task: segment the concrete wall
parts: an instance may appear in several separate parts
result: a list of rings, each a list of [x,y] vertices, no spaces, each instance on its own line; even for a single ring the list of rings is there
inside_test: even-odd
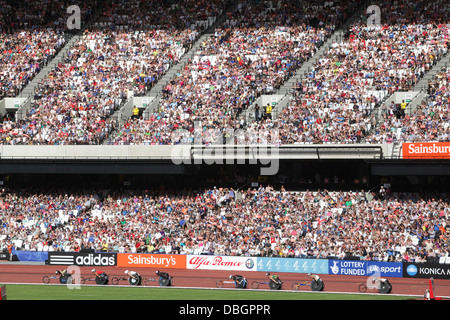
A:
[[[0,115],[3,116],[7,113],[10,112],[14,113],[18,111],[21,107],[26,107],[23,109],[27,109],[26,105],[30,105],[30,101],[31,100],[26,97],[20,97],[12,98],[6,97],[0,101]]]
[[[273,159],[378,159],[388,154],[389,145],[339,144],[316,145],[301,145],[266,146],[262,145],[219,145],[215,146],[167,145],[86,145],[76,145],[58,146],[38,145],[26,146],[0,145],[0,159],[51,160],[55,159],[62,160],[90,159],[95,160],[121,160],[126,159],[169,160],[181,163],[195,159],[253,159],[266,155]]]

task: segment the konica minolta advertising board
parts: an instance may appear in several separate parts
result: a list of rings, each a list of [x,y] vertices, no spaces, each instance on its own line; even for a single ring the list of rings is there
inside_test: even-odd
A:
[[[450,279],[450,264],[432,263],[421,263],[405,262],[403,265],[403,277],[410,278],[427,278],[446,279]]]

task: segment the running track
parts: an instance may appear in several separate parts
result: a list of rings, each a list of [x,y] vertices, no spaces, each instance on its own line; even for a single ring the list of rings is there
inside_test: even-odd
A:
[[[31,264],[12,264],[0,262],[0,284],[16,283],[31,284],[41,284],[44,275],[53,276],[58,268],[58,266],[41,265]],[[215,288],[217,279],[227,280],[231,273],[227,271],[191,270],[161,270],[169,272],[173,279],[173,286],[180,287],[205,288]],[[325,292],[352,293],[358,293],[358,284],[366,282],[368,277],[354,276],[320,275],[325,283]],[[417,296],[414,298],[422,299],[426,289],[429,287],[429,279],[389,278],[393,288],[391,294],[408,295]],[[294,273],[277,273],[283,282],[283,290],[291,290],[291,284],[294,282],[308,281],[310,283],[306,274]],[[435,291],[435,296],[450,299],[450,280],[434,279]],[[255,280],[266,280],[265,272],[236,272],[246,277],[249,283]],[[110,277],[115,276],[125,276],[124,273],[125,268],[113,267],[97,268],[106,272]],[[135,271],[139,272],[142,276],[151,278],[155,277],[155,273],[156,269],[148,268],[136,268]],[[92,267],[80,267],[81,277],[92,278],[91,272]],[[310,286],[299,286],[300,291],[311,291]],[[268,289],[268,285],[261,285],[259,289]],[[59,283],[57,279],[53,279],[51,283]],[[227,287],[233,287],[229,284],[225,284],[223,288]],[[368,293],[377,293],[373,290],[368,290]],[[96,284],[93,281],[86,284]],[[124,280],[121,284],[127,284]],[[156,286],[157,282],[152,282]]]

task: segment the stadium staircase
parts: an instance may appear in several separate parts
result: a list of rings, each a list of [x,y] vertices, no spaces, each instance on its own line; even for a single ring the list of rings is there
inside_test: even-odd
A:
[[[33,79],[33,80],[29,82],[27,86],[23,89],[22,94],[24,96],[31,96],[34,94],[35,90],[42,81],[57,65],[59,63],[63,60],[67,53],[72,47],[80,39],[80,35],[76,34],[70,38],[68,42],[66,42],[62,49],[59,52]]]
[[[450,54],[447,52],[436,62],[432,69],[427,72],[415,85],[412,91],[417,93],[414,99],[408,104],[407,109],[407,114],[412,114],[417,108],[420,105],[427,100],[428,96],[428,85],[429,81],[433,81],[436,75],[444,69],[450,68]]]
[[[447,68],[450,67],[450,54],[447,52],[433,67],[433,68],[426,73],[419,81],[414,87],[414,91],[422,91],[427,92],[428,81],[434,80],[434,79],[437,73],[439,73],[443,68]]]
[[[283,84],[283,86],[279,88],[276,94],[289,94],[292,88],[296,83],[300,81],[309,74],[312,70],[314,65],[320,58],[324,54],[326,50],[330,49],[332,44],[339,41],[343,38],[345,31],[344,27],[340,28],[333,33],[319,48],[308,60],[303,63],[294,76],[293,76]]]
[[[209,26],[207,28],[203,33],[195,42],[191,48],[183,55],[178,63],[170,67],[168,71],[162,76],[146,95],[146,97],[150,97],[151,100],[142,112],[142,116],[144,119],[148,119],[152,113],[156,111],[160,102],[162,89],[175,77],[177,73],[181,71],[189,61],[189,60],[194,58],[195,54],[203,42],[205,40],[213,33],[216,28],[222,24],[226,20],[227,14],[237,6],[237,2],[231,1],[223,11],[217,18],[210,20]],[[114,112],[113,116],[119,124],[119,126],[132,116],[132,111],[134,107],[133,101],[133,97],[131,94],[121,105],[118,111]],[[117,132],[118,129],[114,129],[102,142],[105,146],[109,141],[108,137],[114,136]]]
[[[402,147],[402,143],[399,141],[394,141],[392,144],[391,152],[390,157],[390,159],[401,159],[402,157],[401,158]]]
[[[306,77],[308,73],[312,71],[312,67],[329,47],[335,42],[339,41],[343,35],[343,31],[339,29],[332,34],[320,47],[309,59],[304,62],[294,75],[287,80],[276,92],[274,95],[278,95],[282,96],[278,101],[272,112],[272,116],[275,118],[280,114],[289,101],[291,96],[291,91],[294,85],[305,77]],[[256,101],[249,106],[245,112],[245,116],[247,123],[251,123],[254,118],[254,113],[256,104],[263,108],[262,97],[259,97]]]

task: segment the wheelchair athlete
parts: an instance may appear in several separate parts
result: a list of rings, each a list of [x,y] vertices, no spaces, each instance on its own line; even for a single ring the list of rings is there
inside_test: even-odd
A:
[[[96,284],[103,285],[104,285],[108,284],[109,280],[109,277],[105,272],[101,271],[97,271],[96,269],[92,269],[91,272],[92,273],[95,275],[95,280]]]
[[[318,275],[314,274],[308,273],[308,277],[312,279],[311,283],[311,287],[312,291],[323,291],[325,286],[324,282],[323,281]]]
[[[159,278],[158,282],[160,286],[171,286],[173,278],[167,273],[166,272],[162,272],[158,270],[157,272],[156,270],[156,275],[160,277]]]
[[[135,285],[133,286],[141,285],[142,281],[142,277],[137,272],[133,271],[126,270],[125,273],[125,274],[129,276],[128,281],[130,285]]]
[[[66,271],[68,270],[61,269],[63,270],[58,270],[54,273],[58,276],[59,274],[59,281],[61,284],[65,284],[70,283],[72,282],[71,275]]]
[[[230,277],[229,278],[235,282],[235,286],[238,288],[247,288],[247,284],[248,284],[247,280],[244,276],[238,275],[230,275]]]
[[[266,273],[266,276],[269,280],[269,285],[270,289],[275,290],[279,290],[282,288],[282,284],[283,284],[279,276],[275,275],[271,275],[270,273]]]

